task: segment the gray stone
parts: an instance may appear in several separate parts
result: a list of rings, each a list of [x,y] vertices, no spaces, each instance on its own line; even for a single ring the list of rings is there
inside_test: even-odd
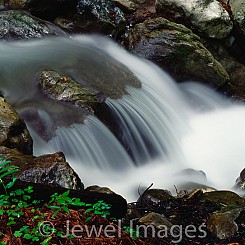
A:
[[[209,37],[218,39],[222,39],[226,37],[231,31],[233,27],[233,23],[227,11],[223,7],[219,1],[215,0],[188,0],[190,1],[182,0],[156,0],[156,11],[164,17],[167,16],[172,16],[172,18],[176,20],[180,19],[185,20],[189,22],[194,26],[197,31],[202,33]]]

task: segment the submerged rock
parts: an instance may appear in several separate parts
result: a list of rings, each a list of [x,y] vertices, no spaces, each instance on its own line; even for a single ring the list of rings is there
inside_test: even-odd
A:
[[[15,10],[10,10],[8,11],[4,11],[0,12],[0,39],[7,40],[14,40],[23,39],[38,38],[45,37],[43,36],[57,35],[62,33],[62,31],[57,28],[51,28],[51,23],[48,27],[48,24],[40,20],[36,19],[28,14],[24,12]]]
[[[71,189],[77,189],[81,190],[84,189],[83,185],[79,177],[67,162],[63,153],[59,152],[52,154],[48,154],[36,157],[25,155],[15,150],[9,149],[5,147],[0,147],[0,157],[11,161],[11,165],[19,166],[20,171],[17,176],[20,180],[33,183],[44,183]]]
[[[33,142],[25,123],[24,122],[13,108],[12,106],[8,104],[4,98],[0,97],[0,145],[8,147],[17,149],[25,154],[32,154],[33,148]]]
[[[93,113],[93,109],[97,103],[103,102],[104,98],[100,95],[92,92],[90,89],[83,87],[78,83],[67,76],[59,74],[58,72],[51,70],[46,70],[41,73],[39,77],[39,83],[42,90],[52,98],[60,101],[69,102],[77,106],[82,107],[85,111],[89,113]]]
[[[136,25],[129,37],[129,50],[156,63],[169,72],[179,81],[188,80],[197,80],[212,84],[216,87],[222,86],[229,81],[229,77],[226,71],[223,67],[202,44],[200,38],[189,29],[183,26],[169,21],[160,17],[159,18],[151,19]]]
[[[171,16],[172,19],[178,22],[178,20],[184,20],[191,23],[197,31],[202,33],[208,37],[219,39],[225,38],[231,31],[233,27],[233,23],[227,11],[223,7],[219,1],[215,0],[192,0],[186,1],[182,0],[178,1],[174,0],[156,0],[156,11],[164,17]]]

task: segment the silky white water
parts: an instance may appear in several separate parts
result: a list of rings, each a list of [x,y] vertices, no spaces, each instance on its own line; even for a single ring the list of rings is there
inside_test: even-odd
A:
[[[232,188],[240,172],[244,168],[245,156],[245,107],[223,98],[208,88],[193,82],[178,85],[162,70],[148,61],[140,59],[126,52],[119,46],[104,38],[96,36],[78,36],[71,38],[49,38],[42,40],[27,41],[10,44],[0,44],[0,86],[5,98],[23,115],[34,108],[41,123],[47,132],[55,129],[55,133],[51,139],[44,139],[28,120],[26,121],[34,141],[34,150],[36,155],[58,151],[63,151],[68,161],[79,175],[86,186],[95,184],[109,187],[131,201],[136,199],[138,186],[146,187],[153,183],[153,187],[174,190],[174,185],[179,189],[183,182],[191,181],[206,184],[218,188]],[[82,125],[75,120],[68,125],[54,129],[53,125],[58,118],[53,116],[58,114],[60,122],[72,120],[73,116],[66,114],[66,109],[59,104],[51,103],[38,95],[35,79],[39,72],[46,68],[58,70],[73,75],[81,84],[84,78],[81,73],[86,71],[98,75],[98,80],[101,74],[106,73],[112,79],[116,75],[100,66],[112,60],[118,61],[130,69],[135,76],[139,78],[143,87],[139,89],[127,87],[128,94],[119,100],[107,99],[106,103],[116,118],[122,132],[122,138],[128,149],[124,148],[122,144],[100,120],[94,116],[87,117]],[[208,182],[194,176],[181,176],[176,173],[186,168],[191,168],[204,171],[207,176]]]

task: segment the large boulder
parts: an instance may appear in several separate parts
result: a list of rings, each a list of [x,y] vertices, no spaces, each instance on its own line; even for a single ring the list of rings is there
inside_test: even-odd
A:
[[[156,0],[156,10],[159,15],[166,17],[170,16],[175,21],[186,21],[190,23],[197,31],[203,34],[208,37],[219,39],[225,38],[231,31],[233,27],[233,23],[227,11],[225,10],[220,2],[216,0],[191,0],[187,1],[181,0],[178,1],[174,0]]]
[[[0,14],[0,40],[16,40],[23,39],[38,38],[46,36],[63,34],[65,33],[58,28],[59,27],[54,27],[53,25],[35,18],[25,12],[20,11],[16,10],[11,10],[7,11],[1,11]]]
[[[147,20],[142,23],[135,25],[135,26],[132,32],[129,36],[128,46],[129,50],[145,58],[149,59],[168,71],[179,81],[192,79],[210,83],[216,87],[222,86],[229,81],[229,77],[226,71],[222,66],[203,45],[200,38],[189,29],[182,25],[171,22],[159,16],[158,18]]]
[[[76,173],[66,161],[65,157],[63,153],[59,152],[52,154],[48,154],[37,157],[22,154],[16,150],[5,148],[7,147],[0,147],[0,158],[6,159],[11,161],[10,165],[18,166],[20,170],[18,173],[18,179],[23,181],[42,184],[43,183],[47,184],[51,184],[54,186],[58,186],[66,188],[73,189],[83,190],[84,187],[80,179]]]
[[[32,154],[33,148],[33,142],[25,123],[24,122],[10,104],[8,104],[4,98],[0,96],[0,144],[1,146],[5,146],[10,148],[14,148],[26,154]]]

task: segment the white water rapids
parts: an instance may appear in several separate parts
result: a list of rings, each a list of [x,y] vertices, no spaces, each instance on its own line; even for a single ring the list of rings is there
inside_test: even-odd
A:
[[[61,127],[56,130],[56,136],[46,142],[28,125],[34,141],[34,150],[36,155],[58,151],[63,151],[68,161],[79,175],[86,186],[95,184],[108,187],[130,200],[135,200],[138,186],[146,187],[153,183],[153,187],[174,190],[174,184],[178,188],[182,182],[191,181],[206,184],[220,189],[231,188],[245,164],[245,107],[223,98],[205,86],[192,82],[178,85],[163,71],[151,63],[126,52],[120,47],[107,39],[96,36],[77,36],[70,38],[48,38],[40,40],[0,44],[0,87],[5,97],[20,113],[34,107],[38,110],[39,115],[47,127],[52,123],[52,112],[56,112],[60,109],[54,105],[47,105],[36,96],[36,85],[32,79],[44,68],[58,69],[64,72],[68,71],[78,75],[81,66],[90,71],[96,73],[101,63],[106,62],[106,57],[113,58],[128,67],[140,80],[143,88],[139,89],[127,87],[128,94],[118,100],[107,99],[106,103],[112,111],[122,126],[123,136],[130,148],[134,161],[118,140],[106,126],[96,116],[90,116],[86,119],[84,124],[74,124],[68,127]],[[190,168],[204,171],[207,175],[208,183],[199,178],[176,175],[181,169]],[[62,117],[66,117],[65,113],[61,113]],[[97,54],[103,54],[102,58]]]

